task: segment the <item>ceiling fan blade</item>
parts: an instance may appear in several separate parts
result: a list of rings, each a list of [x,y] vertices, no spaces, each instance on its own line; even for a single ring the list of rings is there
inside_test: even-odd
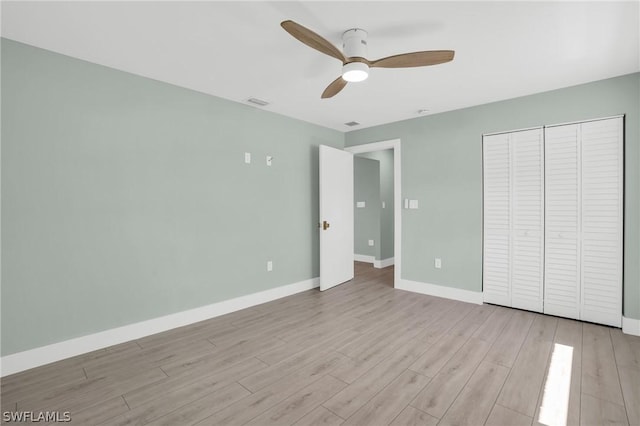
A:
[[[334,96],[338,93],[347,85],[347,81],[340,76],[329,85],[324,91],[321,96],[322,99],[330,98]]]
[[[287,32],[300,41],[305,44],[323,53],[333,57],[343,62],[343,63],[347,60],[340,50],[331,43],[316,33],[295,22],[290,20],[286,20],[281,23],[281,25]]]
[[[453,60],[455,52],[451,50],[439,50],[435,51],[424,51],[401,54],[383,58],[370,62],[370,67],[393,68],[398,68],[417,67],[433,65],[444,63]]]

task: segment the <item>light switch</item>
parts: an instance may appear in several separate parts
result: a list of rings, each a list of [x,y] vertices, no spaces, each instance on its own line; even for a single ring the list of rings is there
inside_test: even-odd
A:
[[[385,209],[386,208],[386,204],[383,200],[382,202],[382,208]]]
[[[368,240],[368,245],[370,246],[374,246],[374,240]]]
[[[359,208],[365,208],[366,204],[365,201],[359,201],[356,203],[356,207]]]
[[[409,200],[409,208],[412,209],[418,209],[418,200]]]
[[[442,265],[441,260],[441,258],[435,258],[434,261],[434,265],[436,269],[441,269]]]
[[[267,261],[267,271],[270,272],[273,270],[273,262],[271,261]]]
[[[245,152],[244,156],[244,160],[246,164],[250,164],[251,162],[251,153],[247,152]]]
[[[404,199],[404,208],[407,209],[409,208],[409,199]]]

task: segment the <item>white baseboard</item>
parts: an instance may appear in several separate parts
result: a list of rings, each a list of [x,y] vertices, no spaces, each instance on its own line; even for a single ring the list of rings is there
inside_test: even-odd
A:
[[[394,257],[380,260],[374,260],[374,267],[377,268],[384,268],[389,266],[394,265]]]
[[[375,259],[375,256],[356,254],[354,254],[354,261],[362,262],[367,263],[373,264],[374,268],[384,268],[388,266],[394,265],[394,257],[380,260]]]
[[[375,256],[363,255],[358,254],[354,254],[354,261],[369,263],[373,264],[375,261]]]
[[[483,304],[483,296],[481,292],[477,292],[439,285],[413,281],[403,279],[400,283],[395,283],[395,288],[398,289],[424,294],[471,303],[476,304]]]
[[[640,320],[636,319],[629,318],[622,316],[622,329],[623,333],[636,336],[640,336]]]
[[[160,317],[100,332],[41,347],[5,356],[0,359],[0,376],[4,376],[64,359],[147,336],[212,318],[284,297],[315,288],[319,286],[319,277],[219,302],[205,306]]]

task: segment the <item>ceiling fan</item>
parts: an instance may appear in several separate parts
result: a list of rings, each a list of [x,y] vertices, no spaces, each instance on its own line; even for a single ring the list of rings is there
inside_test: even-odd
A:
[[[343,62],[342,75],[327,86],[322,94],[322,98],[331,98],[341,91],[348,82],[357,82],[365,80],[368,76],[369,69],[373,67],[388,68],[398,68],[417,67],[433,65],[449,62],[454,58],[454,51],[450,50],[421,51],[395,55],[371,61],[365,58],[367,51],[367,32],[356,28],[348,30],[342,36],[344,53],[318,34],[291,20],[285,20],[280,25],[290,34],[303,43],[323,53]]]

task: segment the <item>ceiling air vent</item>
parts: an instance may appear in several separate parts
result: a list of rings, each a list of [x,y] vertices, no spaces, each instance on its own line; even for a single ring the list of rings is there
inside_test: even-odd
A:
[[[247,102],[255,105],[263,107],[269,105],[269,102],[266,101],[261,99],[255,98],[251,98],[247,99]]]
[[[352,122],[343,123],[347,126],[351,127],[356,126],[361,124],[355,121],[350,121]]]

